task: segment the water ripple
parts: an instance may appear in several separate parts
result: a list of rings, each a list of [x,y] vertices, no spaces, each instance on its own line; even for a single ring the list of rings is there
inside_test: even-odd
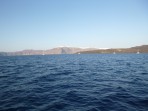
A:
[[[0,110],[5,111],[148,111],[148,55],[146,54],[115,54],[117,55],[109,54],[82,54],[78,55],[60,55],[38,56],[22,56],[4,57],[0,57]]]

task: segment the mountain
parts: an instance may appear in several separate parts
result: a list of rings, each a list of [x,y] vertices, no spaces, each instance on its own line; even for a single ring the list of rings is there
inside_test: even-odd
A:
[[[59,47],[55,48],[47,50],[44,51],[45,54],[72,54],[80,51],[84,51],[80,48],[68,47]]]
[[[8,56],[23,55],[43,55],[58,54],[72,54],[82,51],[88,51],[96,49],[94,48],[87,48],[85,49],[73,47],[59,47],[55,48],[46,50],[25,50],[13,52],[0,52],[0,56]]]
[[[85,54],[98,53],[138,53],[136,52],[143,53],[148,53],[148,45],[141,45],[143,46],[139,46],[128,48],[118,48],[104,49],[100,49],[88,51],[81,51],[77,53]]]
[[[139,46],[128,48],[118,48],[104,49],[88,48],[82,49],[84,48],[70,47],[59,47],[51,49],[45,50],[25,50],[13,52],[0,52],[0,56],[8,56],[23,55],[43,55],[58,54],[77,54],[79,53],[84,54],[99,53],[138,53],[136,52],[144,53],[148,53],[148,45],[141,45],[143,46]]]
[[[41,55],[43,51],[41,50],[24,50],[22,51],[12,52],[8,52],[7,55]]]

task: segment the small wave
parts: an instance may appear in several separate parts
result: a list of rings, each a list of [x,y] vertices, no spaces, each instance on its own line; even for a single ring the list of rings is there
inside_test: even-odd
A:
[[[38,110],[43,111],[104,111],[148,111],[148,89],[147,85],[148,71],[147,65],[148,61],[148,55],[144,54],[137,55],[131,54],[124,55],[124,54],[119,55],[103,54],[94,54],[88,55],[90,54],[82,55],[76,56],[78,55],[60,55],[38,56],[27,56],[19,57],[21,56],[2,58],[0,60],[0,69],[0,110],[5,111],[34,111]]]

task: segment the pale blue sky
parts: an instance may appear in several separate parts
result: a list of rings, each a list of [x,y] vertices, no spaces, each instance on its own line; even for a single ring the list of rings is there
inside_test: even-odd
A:
[[[0,51],[15,51],[27,49],[48,49],[59,46],[89,47],[106,48],[128,47],[145,44],[148,44],[148,0],[0,0]]]

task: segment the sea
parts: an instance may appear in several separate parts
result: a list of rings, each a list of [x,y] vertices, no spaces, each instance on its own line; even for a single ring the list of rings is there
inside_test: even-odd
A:
[[[64,55],[49,55],[19,56],[1,56],[0,59],[0,111],[148,111],[148,54],[70,54]]]

